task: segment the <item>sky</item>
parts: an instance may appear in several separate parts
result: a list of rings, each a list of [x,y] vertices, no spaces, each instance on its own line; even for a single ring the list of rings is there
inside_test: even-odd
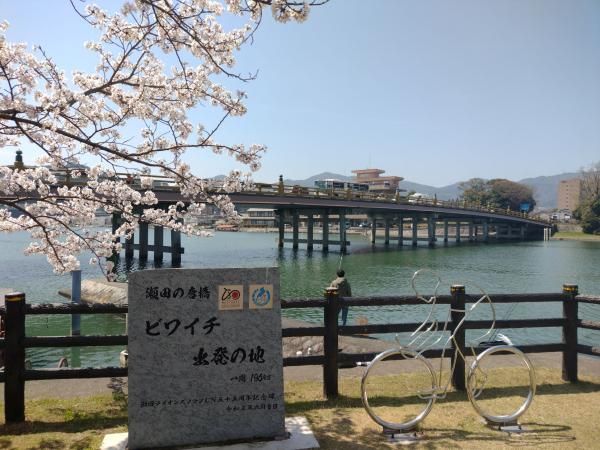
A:
[[[237,69],[242,73],[258,73],[257,79],[240,87],[248,93],[247,115],[227,121],[217,136],[224,143],[266,144],[270,149],[263,159],[263,168],[253,176],[257,181],[275,182],[280,174],[289,179],[302,179],[327,171],[350,176],[353,169],[376,167],[413,182],[441,186],[475,177],[519,179],[576,171],[600,160],[600,2],[596,0],[496,0],[492,2],[429,0],[331,0],[327,5],[313,8],[307,21],[301,24],[279,24],[266,16],[253,42],[239,52]],[[0,1],[0,18],[10,21],[8,40],[40,44],[66,70],[92,67],[95,59],[83,49],[83,42],[94,37],[65,0]],[[201,153],[186,158],[199,176],[214,176],[238,167],[227,157]],[[208,125],[218,117],[210,110],[199,110],[196,119]],[[10,163],[14,158],[14,148],[0,148],[0,164]],[[36,153],[26,147],[25,163]]]

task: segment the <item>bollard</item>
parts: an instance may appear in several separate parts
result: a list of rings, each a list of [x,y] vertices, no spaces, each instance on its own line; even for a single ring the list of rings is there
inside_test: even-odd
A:
[[[578,303],[575,298],[578,294],[578,285],[574,284],[563,284],[563,293],[566,297],[563,301],[563,317],[565,321],[562,332],[565,347],[563,351],[562,366],[562,377],[564,381],[568,381],[574,383],[578,381],[578,339],[577,335],[578,307]]]
[[[25,418],[25,348],[23,345],[25,337],[25,311],[26,301],[24,293],[19,292],[5,295],[6,310],[5,357],[5,381],[4,385],[5,417],[5,423],[11,423],[24,422]]]
[[[324,365],[323,363],[324,396],[328,399],[332,399],[338,397],[338,323],[339,303],[338,292],[337,288],[327,288],[324,294],[326,303],[324,310],[324,324],[325,328],[324,341]]]
[[[455,367],[452,376],[452,384],[456,390],[462,391],[466,391],[465,374],[465,361],[461,352],[464,352],[465,344],[465,330],[463,325],[457,332],[456,328],[465,317],[465,300],[466,294],[464,285],[451,285],[451,291],[452,299],[450,309],[451,307],[451,327],[450,332],[455,335],[452,344],[452,359],[451,364]],[[458,347],[459,352],[456,352]]]

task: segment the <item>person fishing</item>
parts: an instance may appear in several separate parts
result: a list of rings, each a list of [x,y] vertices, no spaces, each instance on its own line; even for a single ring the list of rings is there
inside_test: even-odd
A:
[[[337,277],[331,282],[330,287],[337,288],[338,293],[338,297],[345,297],[343,298],[351,297],[351,287],[349,282],[345,277],[345,271],[341,267],[340,263],[340,267],[337,271]],[[346,326],[349,308],[346,304],[341,307],[342,317],[342,326]]]

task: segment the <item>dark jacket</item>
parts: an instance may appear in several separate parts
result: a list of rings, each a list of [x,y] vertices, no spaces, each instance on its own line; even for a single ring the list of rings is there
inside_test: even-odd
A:
[[[337,288],[339,297],[351,297],[351,288],[350,284],[345,277],[338,277],[330,283],[330,287]]]

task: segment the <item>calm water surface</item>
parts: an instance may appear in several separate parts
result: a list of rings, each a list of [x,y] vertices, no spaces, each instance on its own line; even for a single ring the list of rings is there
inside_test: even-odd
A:
[[[560,292],[563,283],[577,283],[581,293],[600,295],[600,243],[565,241],[445,245],[440,242],[436,249],[404,247],[398,251],[393,243],[389,249],[372,248],[365,236],[349,235],[351,241],[350,254],[344,256],[342,262],[355,296],[412,294],[410,279],[415,270],[428,267],[439,273],[445,283],[439,293],[448,293],[450,283],[466,284],[468,292],[476,290],[470,283],[475,282],[489,293],[515,293]],[[279,266],[281,276],[281,291],[284,298],[320,298],[324,289],[334,277],[341,258],[335,247],[327,253],[276,249],[276,233],[234,233],[218,233],[212,238],[183,238],[183,268],[209,268]],[[26,234],[0,234],[0,288],[10,288],[26,292],[28,303],[65,301],[56,294],[59,289],[70,286],[70,276],[55,276],[43,257],[22,255],[28,239]],[[62,356],[67,356],[71,365],[92,366],[117,365],[120,348],[110,347],[75,349],[30,349],[27,354],[35,367],[53,367]],[[424,319],[427,310],[419,307],[404,306],[391,308],[371,307],[350,309],[349,322],[366,319],[370,323],[388,323]],[[497,319],[561,316],[560,305],[548,304],[530,305],[497,305]],[[125,317],[110,315],[82,316],[82,334],[123,334],[125,326]],[[70,323],[69,317],[33,316],[26,321],[29,335],[68,335]],[[560,341],[560,328],[539,330],[502,330],[518,344]],[[322,310],[286,310],[285,315],[317,323],[322,322]],[[579,311],[582,317],[600,321],[600,308],[582,304]],[[600,344],[600,332],[582,331],[579,336],[584,343]],[[82,258],[83,278],[100,277],[97,267],[86,265],[87,258]],[[474,312],[474,317],[489,318],[489,311],[483,308]],[[135,260],[130,270],[140,270]]]

